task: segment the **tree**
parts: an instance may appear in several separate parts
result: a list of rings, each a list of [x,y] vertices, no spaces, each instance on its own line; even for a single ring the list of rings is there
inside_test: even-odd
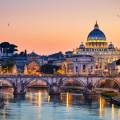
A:
[[[7,71],[11,72],[14,65],[14,62],[12,58],[11,58],[7,59],[8,60],[4,63],[3,61],[1,65],[2,65],[2,69],[7,72]]]
[[[1,49],[2,47],[2,52],[5,53],[13,53],[17,51],[17,46],[13,44],[11,44],[8,42],[2,42],[0,45]]]
[[[2,50],[3,53],[7,53],[8,49],[9,49],[9,45],[11,45],[7,42],[2,42],[0,45],[0,46],[2,49]]]
[[[59,66],[48,64],[44,64],[46,65],[41,66],[40,71],[41,72],[45,74],[52,74],[56,73],[59,68]]]
[[[9,46],[8,53],[13,53],[17,51],[18,51],[17,48],[17,46],[13,44],[10,44]]]

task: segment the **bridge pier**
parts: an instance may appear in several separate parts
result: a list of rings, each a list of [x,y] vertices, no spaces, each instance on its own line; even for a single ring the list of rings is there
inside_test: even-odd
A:
[[[13,95],[16,96],[25,96],[26,92],[27,91],[21,90],[17,89],[19,88],[14,88],[14,90]]]
[[[15,96],[25,96],[26,92],[25,86],[22,80],[17,79],[14,85],[13,86],[14,91],[13,94]]]
[[[54,85],[50,85],[48,91],[50,96],[51,95],[60,95],[60,86],[56,85],[58,84],[52,84]]]

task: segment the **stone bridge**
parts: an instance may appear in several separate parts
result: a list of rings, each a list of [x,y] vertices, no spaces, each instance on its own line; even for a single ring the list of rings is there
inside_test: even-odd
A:
[[[14,95],[23,94],[27,93],[26,92],[26,89],[35,82],[37,83],[38,82],[42,84],[40,85],[45,85],[49,88],[48,90],[50,91],[52,89],[54,93],[55,88],[54,90],[53,88],[57,87],[57,93],[59,90],[59,88],[63,87],[61,86],[66,86],[70,84],[75,85],[77,84],[78,85],[84,89],[99,88],[101,87],[106,88],[111,88],[116,89],[120,91],[120,76],[90,76],[92,75],[86,76],[75,76],[59,75],[50,75],[42,76],[26,75],[0,75],[0,88],[4,85],[2,84],[6,84],[12,87],[13,87],[14,91]]]

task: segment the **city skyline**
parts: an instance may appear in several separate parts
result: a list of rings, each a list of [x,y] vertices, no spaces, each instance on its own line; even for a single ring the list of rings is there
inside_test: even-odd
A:
[[[35,0],[37,1],[32,0],[28,0],[24,1],[24,0],[19,1],[13,0],[1,0],[0,3],[0,12],[1,16],[0,23],[0,40],[1,42],[6,41],[16,44],[18,47],[19,51],[26,49],[30,52],[34,51],[40,54],[50,54],[56,52],[62,51],[64,52],[70,50],[76,49],[80,45],[81,41],[86,42],[88,34],[93,28],[96,21],[97,20],[101,30],[106,34],[107,40],[109,42],[113,42],[115,46],[119,48],[120,38],[119,33],[120,35],[119,27],[120,29],[120,16],[119,18],[120,11],[119,4],[120,6],[120,1],[118,0],[103,0],[99,1],[93,0],[90,1],[86,0],[63,0],[59,1],[53,0]]]

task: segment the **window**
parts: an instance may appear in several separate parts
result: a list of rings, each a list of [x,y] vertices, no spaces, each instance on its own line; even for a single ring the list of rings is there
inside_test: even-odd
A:
[[[86,70],[86,65],[83,65],[83,72],[87,71]]]
[[[76,66],[76,74],[78,71],[78,66]]]

